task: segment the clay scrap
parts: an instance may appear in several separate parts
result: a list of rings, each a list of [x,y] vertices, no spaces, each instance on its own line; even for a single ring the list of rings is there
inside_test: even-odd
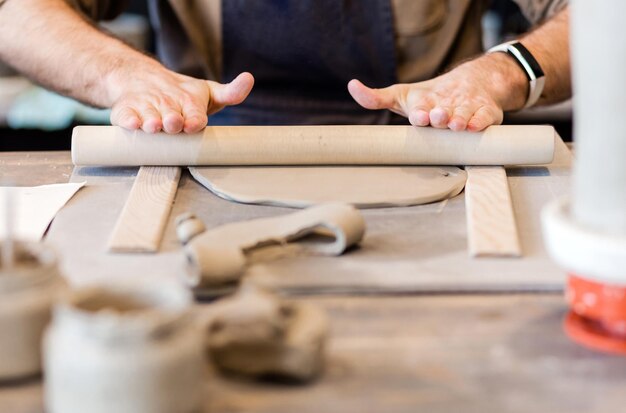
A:
[[[189,266],[185,281],[189,287],[203,289],[220,288],[236,285],[243,274],[248,263],[248,257],[254,250],[273,245],[285,245],[297,242],[298,253],[340,256],[349,247],[357,244],[363,237],[365,230],[365,222],[359,211],[350,205],[333,203],[316,206],[289,215],[232,223],[202,232],[203,225],[200,220],[191,214],[178,219],[177,233],[180,241],[184,243]]]
[[[271,294],[250,285],[245,285],[235,295],[210,306],[209,320],[207,324],[207,348],[214,365],[222,372],[254,378],[276,378],[301,382],[308,381],[316,377],[323,370],[324,350],[328,334],[328,324],[325,314],[315,307],[305,303],[282,300]]]

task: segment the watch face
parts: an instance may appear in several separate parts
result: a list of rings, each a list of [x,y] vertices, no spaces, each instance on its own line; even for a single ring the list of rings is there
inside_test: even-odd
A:
[[[527,48],[517,41],[516,43],[510,45],[510,47],[515,48],[526,62],[534,74],[535,78],[539,78],[544,76],[544,73],[541,67],[537,61]]]

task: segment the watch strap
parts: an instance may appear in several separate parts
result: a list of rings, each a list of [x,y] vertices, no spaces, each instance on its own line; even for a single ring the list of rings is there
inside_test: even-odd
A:
[[[489,49],[486,53],[502,52],[507,54],[514,58],[526,75],[529,82],[529,90],[526,102],[523,108],[528,108],[534,105],[540,98],[545,85],[545,75],[541,67],[530,51],[518,41],[512,41],[497,45]]]

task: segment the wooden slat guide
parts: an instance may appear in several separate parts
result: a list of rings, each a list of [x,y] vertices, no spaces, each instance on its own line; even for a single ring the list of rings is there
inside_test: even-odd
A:
[[[181,167],[153,167],[145,166],[140,168],[127,200],[116,224],[109,242],[109,250],[113,252],[157,252],[171,210],[181,174]]]
[[[506,173],[504,168],[499,166],[493,167],[469,167],[465,168],[468,176],[465,191],[465,202],[466,206],[469,252],[471,257],[495,257],[499,256],[518,257],[522,255]]]

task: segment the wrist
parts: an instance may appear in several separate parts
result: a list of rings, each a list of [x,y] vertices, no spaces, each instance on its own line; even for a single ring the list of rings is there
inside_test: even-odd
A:
[[[516,62],[509,56],[503,53],[491,53],[479,57],[475,61],[480,67],[481,72],[486,74],[489,78],[487,82],[490,94],[496,103],[501,107],[503,111],[513,111],[522,109],[526,102],[529,91],[529,84],[526,75]]]

